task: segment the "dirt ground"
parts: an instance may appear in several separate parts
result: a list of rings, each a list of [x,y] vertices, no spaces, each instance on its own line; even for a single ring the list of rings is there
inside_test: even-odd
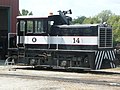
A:
[[[7,70],[10,69],[5,67],[0,67],[0,90],[120,90],[120,75],[103,75],[95,74],[83,73],[65,72],[48,71],[40,70],[25,70],[17,69],[16,71],[12,70],[11,71]]]

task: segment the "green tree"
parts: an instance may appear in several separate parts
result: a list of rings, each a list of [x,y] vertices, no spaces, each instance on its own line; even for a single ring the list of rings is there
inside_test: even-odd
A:
[[[79,16],[81,17],[77,17],[77,19],[73,19],[72,23],[75,24],[82,24],[83,22],[86,18],[85,16]]]
[[[100,19],[103,24],[103,22],[107,22],[107,21],[112,14],[113,13],[109,10],[104,10],[95,17],[99,18],[99,21]]]
[[[92,24],[93,22],[91,17],[87,18],[83,21],[83,24]]]
[[[22,9],[21,13],[19,10],[19,15],[22,16],[33,15],[32,11],[29,12],[28,10]]]
[[[117,15],[113,14],[115,15],[110,16],[107,22],[107,23],[111,25],[113,29],[113,37],[114,43],[116,43],[120,42],[120,15]]]
[[[91,17],[87,18],[82,22],[85,24],[89,24],[100,23],[100,19],[99,21],[98,17],[94,16],[96,17]]]

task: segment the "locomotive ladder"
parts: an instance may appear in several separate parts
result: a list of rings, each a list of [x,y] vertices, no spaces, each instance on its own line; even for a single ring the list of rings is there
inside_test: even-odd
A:
[[[24,44],[25,38],[25,32],[23,32],[23,36],[22,41],[23,39],[22,45],[18,46],[18,63],[20,60],[20,58],[25,58],[25,42]]]
[[[101,67],[103,63],[102,64],[103,60],[107,60],[105,59],[109,60],[109,63],[111,68],[115,68],[116,66],[114,62],[115,56],[115,52],[113,50],[109,50],[107,51],[97,51],[95,61],[95,69],[98,70],[96,69],[101,69]]]
[[[20,61],[23,59],[25,59],[25,45],[23,43],[23,47],[18,47],[18,63],[20,64],[24,64]]]

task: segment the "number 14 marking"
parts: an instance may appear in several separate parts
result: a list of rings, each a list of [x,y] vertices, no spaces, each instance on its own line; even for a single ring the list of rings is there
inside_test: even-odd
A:
[[[73,43],[80,43],[80,39],[78,38],[73,38]]]

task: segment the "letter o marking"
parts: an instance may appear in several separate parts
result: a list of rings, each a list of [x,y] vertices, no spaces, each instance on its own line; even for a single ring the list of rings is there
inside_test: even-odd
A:
[[[36,42],[38,40],[35,38],[36,37],[32,38],[32,42]]]

